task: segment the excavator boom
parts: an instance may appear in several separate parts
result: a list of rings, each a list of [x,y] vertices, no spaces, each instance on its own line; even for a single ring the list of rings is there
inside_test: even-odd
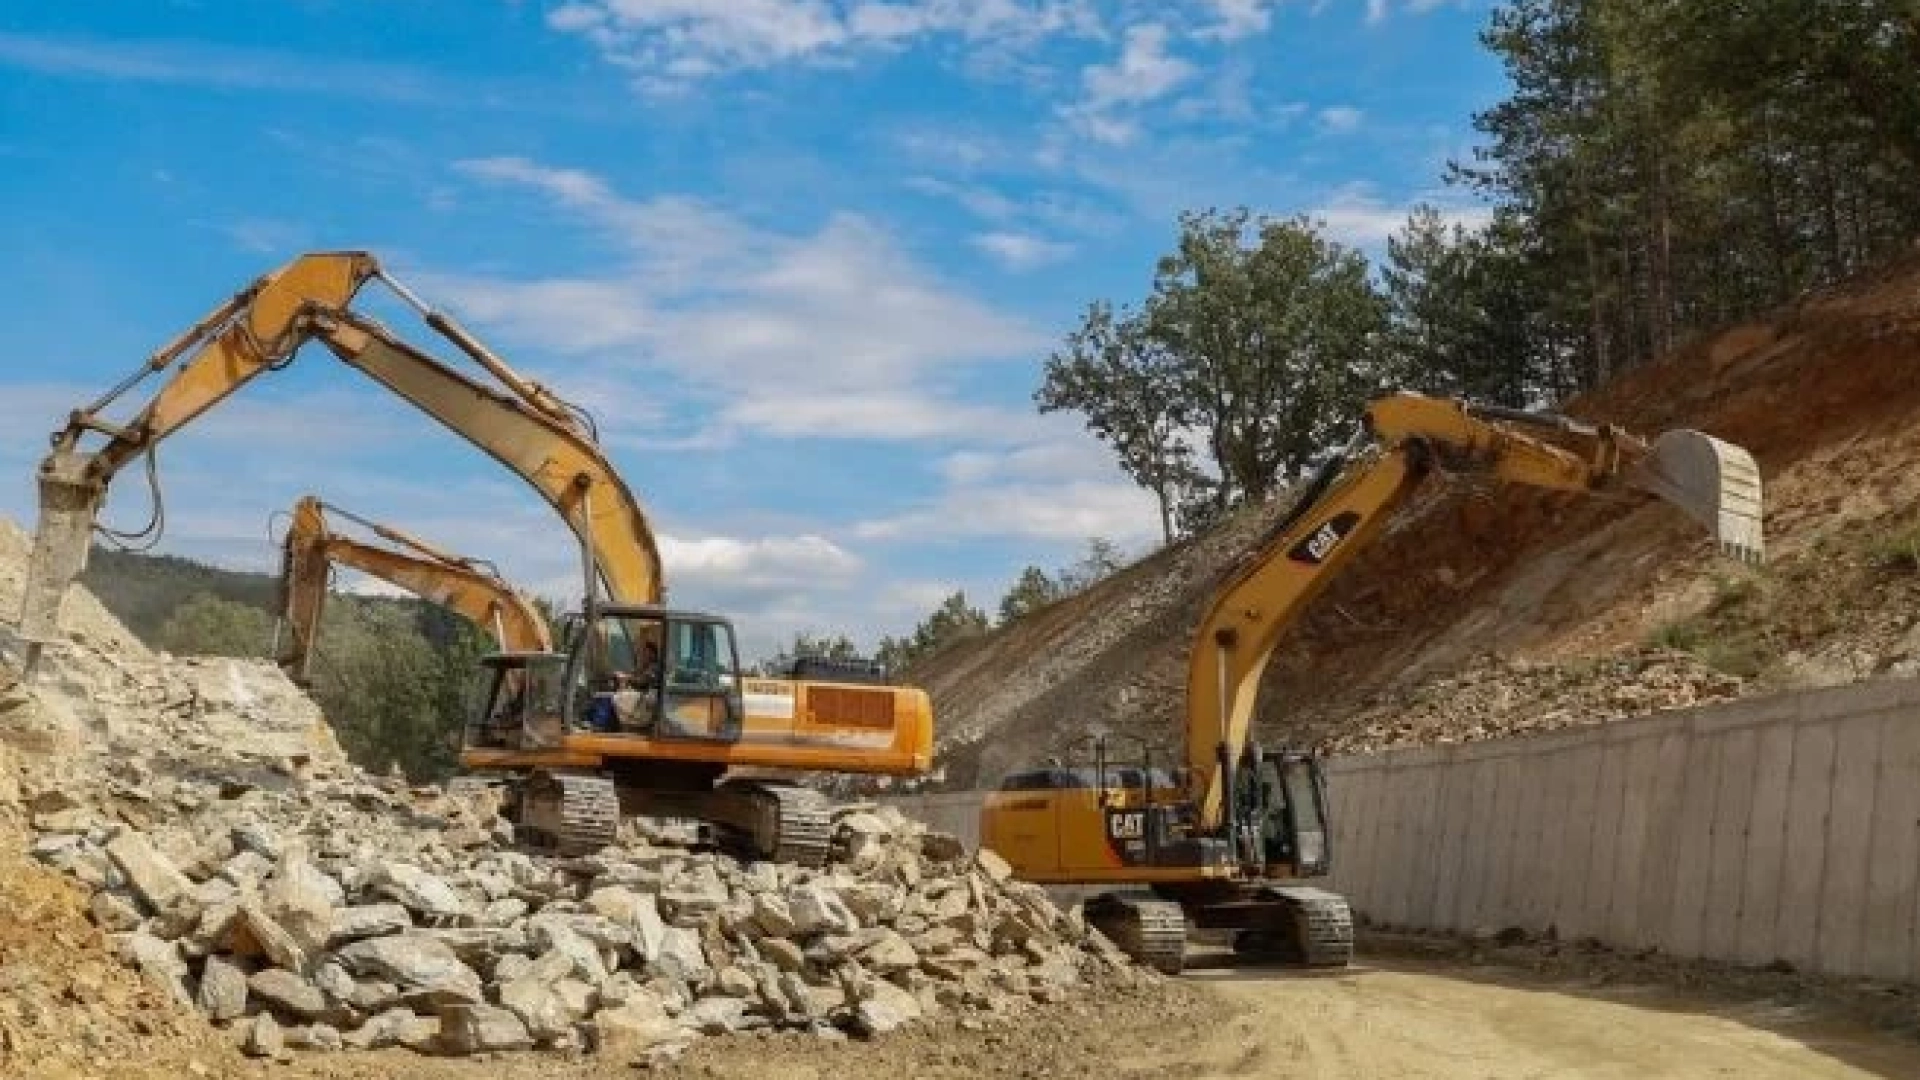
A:
[[[1723,554],[1754,563],[1762,557],[1759,470],[1745,450],[1693,430],[1669,431],[1650,444],[1615,427],[1402,392],[1378,399],[1366,411],[1363,430],[1373,443],[1357,461],[1330,461],[1235,578],[1217,593],[1196,633],[1188,667],[1186,761],[1202,828],[1218,828],[1223,818],[1227,779],[1247,742],[1260,679],[1283,632],[1373,539],[1432,469],[1485,474],[1505,482],[1571,492],[1643,491],[1673,504],[1712,533]]]
[[[587,564],[612,595],[636,602],[658,602],[663,596],[658,548],[640,505],[599,452],[581,416],[543,387],[515,373],[448,317],[423,305],[382,270],[372,254],[348,252],[306,254],[255,281],[149,358],[139,371],[93,404],[72,414],[39,470],[40,515],[20,621],[21,636],[33,645],[58,640],[59,613],[69,585],[83,568],[106,488],[120,469],[261,374],[290,363],[301,346],[317,338],[345,363],[363,372],[485,451],[533,486],[563,517],[592,555]],[[378,323],[347,308],[358,292],[374,277],[390,285],[436,329],[506,385],[505,392],[482,384],[398,339]],[[123,425],[106,421],[101,412],[143,379],[178,365],[178,369],[133,419]],[[79,446],[89,433],[104,436],[104,444],[89,453]]]
[[[284,634],[277,650],[277,662],[298,685],[307,685],[333,565],[344,565],[372,575],[458,613],[490,633],[501,651],[548,652],[554,647],[550,627],[535,605],[479,561],[453,555],[400,531],[358,518],[309,495],[296,502],[283,548],[279,596]],[[365,543],[332,530],[326,516],[327,510],[360,523],[394,546],[388,548]]]

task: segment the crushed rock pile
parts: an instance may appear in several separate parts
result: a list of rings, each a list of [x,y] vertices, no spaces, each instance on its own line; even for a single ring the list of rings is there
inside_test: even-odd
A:
[[[590,855],[564,858],[517,847],[494,792],[482,785],[422,786],[367,774],[346,760],[312,703],[265,662],[174,658],[144,649],[77,588],[68,612],[70,643],[49,651],[32,685],[20,681],[21,644],[0,627],[0,746],[17,750],[0,790],[0,810],[25,824],[32,857],[91,892],[87,910],[123,960],[164,997],[201,1012],[253,1056],[394,1046],[445,1055],[533,1048],[584,1049],[637,1058],[674,1054],[701,1036],[764,1029],[869,1037],[936,1016],[983,1024],[1083,991],[1155,980],[1038,887],[1011,880],[1005,863],[885,808],[855,805],[838,811],[829,864],[818,869],[739,861],[679,822],[624,822],[618,842]],[[16,604],[24,537],[0,527],[0,611]]]
[[[544,1047],[673,1052],[695,1037],[761,1028],[807,1028],[828,1037],[879,1034],[943,1010],[997,1017],[1095,983],[1142,979],[1112,945],[1051,903],[1043,889],[1010,880],[1005,863],[885,809],[848,811],[838,819],[835,856],[823,869],[746,862],[687,843],[686,831],[630,826],[618,843],[586,857],[546,858],[515,849],[491,792],[418,789],[352,774],[312,777],[285,791],[191,783],[161,786],[130,765],[115,780],[150,806],[180,811],[138,827],[56,792],[26,793],[37,835],[32,854],[93,888],[92,915],[152,983],[229,1027],[250,1054],[402,1045],[425,1052],[459,1053]]]

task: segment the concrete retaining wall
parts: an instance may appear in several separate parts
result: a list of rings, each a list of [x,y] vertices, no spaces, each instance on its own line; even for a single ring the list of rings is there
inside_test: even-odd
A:
[[[1920,982],[1920,680],[1886,680],[1725,704],[1525,738],[1403,750],[1334,760],[1328,770],[1335,829],[1335,886],[1365,915],[1393,925],[1433,929],[1554,928],[1563,937],[1591,936],[1617,946],[1760,965],[1782,958],[1802,970]],[[906,812],[976,844],[978,792],[889,799]]]
[[[1920,680],[1889,679],[1713,706],[1528,738],[1406,750],[1335,760],[1329,769],[1335,828],[1335,883],[1362,913],[1392,925],[1443,929],[1553,926],[1562,937],[1591,936],[1615,945],[1757,965],[1783,958],[1802,970],[1920,981]]]

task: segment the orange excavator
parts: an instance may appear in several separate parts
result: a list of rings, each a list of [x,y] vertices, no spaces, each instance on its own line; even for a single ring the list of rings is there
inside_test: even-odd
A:
[[[505,580],[491,564],[479,559],[450,553],[408,533],[366,519],[309,495],[295,502],[283,543],[278,596],[282,634],[275,647],[276,661],[294,683],[307,687],[334,566],[345,566],[364,572],[451,610],[490,633],[499,652],[552,652],[554,643],[548,622],[534,603]],[[391,546],[381,546],[351,537],[335,529],[327,517],[329,511],[368,530]]]
[[[1317,758],[1300,752],[1266,752],[1249,737],[1262,675],[1280,639],[1328,584],[1380,535],[1393,513],[1433,474],[1454,472],[1554,490],[1594,495],[1647,493],[1675,505],[1714,536],[1722,553],[1752,563],[1762,558],[1761,474],[1747,451],[1693,430],[1669,431],[1650,444],[1611,425],[1403,393],[1373,401],[1355,442],[1327,462],[1251,556],[1213,596],[1191,640],[1184,706],[1184,762],[1177,771],[1156,767],[1146,745],[1138,758],[1110,758],[1105,736],[1092,739],[1092,768],[1030,768],[1008,775],[982,804],[980,842],[1006,859],[1020,878],[1038,883],[1109,886],[1084,904],[1085,918],[1136,959],[1170,973],[1184,968],[1188,926],[1232,932],[1236,951],[1255,958],[1317,966],[1345,966],[1352,950],[1352,917],[1342,896],[1304,881],[1329,874],[1332,858],[1324,779]]]
[[[527,482],[559,513],[579,542],[584,583],[582,611],[565,634],[565,651],[504,651],[487,657],[492,698],[466,733],[462,765],[508,775],[512,814],[529,838],[575,851],[610,841],[622,811],[702,819],[750,855],[815,864],[824,859],[830,809],[823,795],[789,781],[734,773],[744,769],[915,776],[931,767],[931,709],[924,691],[853,679],[747,679],[741,672],[732,624],[725,616],[666,607],[657,543],[645,513],[601,448],[591,417],[543,385],[520,375],[452,318],[422,302],[365,251],[305,254],[252,282],[154,354],[128,378],[68,418],[38,470],[39,519],[19,623],[30,672],[42,646],[59,640],[60,611],[72,579],[83,569],[107,487],[123,467],[145,456],[155,504],[154,520],[135,538],[157,532],[165,523],[154,455],[156,445],[254,379],[292,363],[312,341],[466,439]],[[381,282],[492,378],[485,383],[422,352],[350,305],[365,284]],[[153,397],[124,422],[109,421],[104,412],[145,379],[172,370]]]

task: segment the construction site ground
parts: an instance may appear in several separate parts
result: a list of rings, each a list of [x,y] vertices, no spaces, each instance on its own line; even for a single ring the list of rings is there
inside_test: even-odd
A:
[[[1802,686],[1920,672],[1920,263],[1897,269],[1705,340],[1573,404],[1575,413],[1640,429],[1693,425],[1750,447],[1767,475],[1769,566],[1756,571],[1716,564],[1704,538],[1668,511],[1450,484],[1432,492],[1322,600],[1270,672],[1261,735],[1336,751],[1497,737]],[[1324,974],[1203,968],[1183,978],[1085,989],[1005,1015],[940,1014],[863,1040],[808,1031],[740,1032],[701,1038],[649,1074],[782,1080],[928,1077],[1577,1078],[1920,1077],[1912,987],[1818,987],[1787,972],[1735,972],[1538,948],[1422,947],[1373,938],[1350,970]],[[568,1048],[439,1056],[398,1048],[245,1057],[237,1040],[117,956],[89,889],[47,863],[66,847],[30,848],[76,813],[159,830],[98,780],[117,775],[144,805],[160,803],[158,781],[183,789],[196,810],[233,776],[200,775],[210,750],[270,738],[261,759],[325,755],[279,685],[150,655],[88,602],[66,680],[28,690],[0,672],[0,1077],[31,1078],[593,1078],[637,1075],[632,1058]],[[1187,642],[1200,605],[1278,512],[1266,506],[997,633],[951,650],[917,673],[934,691],[948,785],[970,788],[1070,743],[1094,721],[1168,742],[1176,735]],[[9,534],[0,559],[0,604],[12,608],[25,537]],[[238,704],[255,701],[285,722],[268,732]],[[43,802],[50,786],[82,793],[73,806]],[[365,778],[347,777],[339,790],[371,798]],[[140,757],[137,776],[113,769]]]

